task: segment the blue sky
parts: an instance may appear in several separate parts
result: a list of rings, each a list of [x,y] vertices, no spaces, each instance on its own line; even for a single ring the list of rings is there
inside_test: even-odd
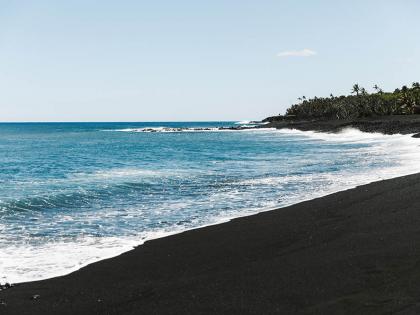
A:
[[[188,1],[91,1],[87,0],[59,1],[46,0],[28,1],[14,1],[0,0],[0,121],[141,121],[232,120],[259,119],[282,112],[300,96],[318,96],[347,93],[356,82],[370,90],[375,83],[387,91],[420,79],[420,24],[418,17],[420,2],[415,0],[349,1],[254,1],[238,0]]]

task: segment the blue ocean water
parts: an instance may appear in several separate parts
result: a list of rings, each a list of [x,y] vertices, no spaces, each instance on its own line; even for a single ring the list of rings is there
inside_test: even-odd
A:
[[[375,180],[388,178],[419,171],[416,161],[419,141],[408,136],[387,136],[350,130],[335,134],[265,129],[257,130],[221,131],[214,128],[232,126],[235,122],[157,122],[153,123],[66,123],[0,124],[0,282],[17,282],[46,278],[67,273],[94,261],[119,254],[149,239],[238,217],[320,196]]]

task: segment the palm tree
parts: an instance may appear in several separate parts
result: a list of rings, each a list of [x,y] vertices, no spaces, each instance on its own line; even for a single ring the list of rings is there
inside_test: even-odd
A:
[[[399,100],[401,107],[403,110],[405,114],[411,114],[413,110],[413,106],[414,104],[409,94],[405,92],[403,92],[400,97]]]
[[[354,84],[351,92],[353,95],[355,92],[358,97],[360,90],[360,86],[358,84]]]
[[[378,85],[374,85],[373,88],[378,94],[371,94],[358,84],[354,85],[351,93],[357,95],[357,97],[347,95],[335,96],[331,94],[327,97],[319,97],[307,98],[303,96],[298,99],[302,102],[293,105],[287,109],[286,114],[299,118],[321,118],[344,119],[363,117],[369,117],[375,115],[415,114],[420,114],[420,83],[414,82],[409,86],[404,86],[392,92],[384,93]]]

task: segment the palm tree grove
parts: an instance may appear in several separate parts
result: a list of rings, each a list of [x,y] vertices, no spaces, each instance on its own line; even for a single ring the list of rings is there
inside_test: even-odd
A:
[[[316,97],[308,99],[305,96],[298,98],[299,103],[293,105],[287,109],[285,116],[280,115],[279,118],[306,119],[339,119],[337,120],[390,115],[401,115],[420,114],[420,83],[414,82],[410,87],[404,86],[400,89],[396,89],[392,92],[385,92],[377,85],[373,86],[374,93],[368,93],[366,89],[357,84],[353,85],[350,95],[333,96],[331,93],[329,97]]]

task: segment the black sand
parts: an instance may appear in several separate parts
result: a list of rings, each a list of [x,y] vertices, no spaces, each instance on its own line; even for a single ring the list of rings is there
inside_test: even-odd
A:
[[[152,241],[118,257],[93,264],[69,275],[44,281],[21,284],[0,292],[0,314],[171,314],[419,314],[420,308],[420,174],[374,183],[289,207],[235,220],[227,223],[195,230]]]

